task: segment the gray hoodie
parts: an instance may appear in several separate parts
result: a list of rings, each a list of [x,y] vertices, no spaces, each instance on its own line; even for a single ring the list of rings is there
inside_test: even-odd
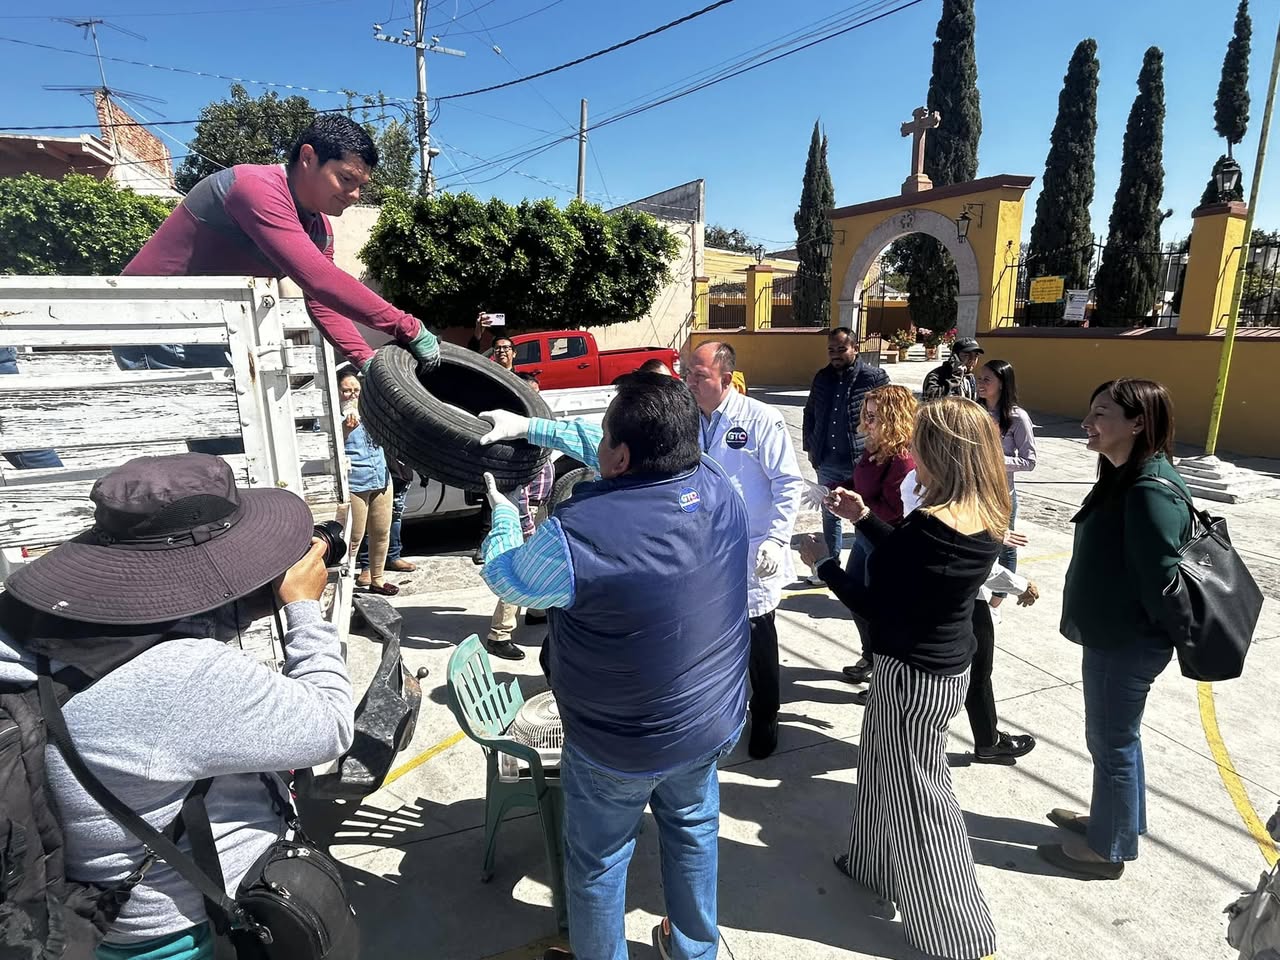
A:
[[[85,761],[107,788],[159,830],[173,821],[195,780],[215,777],[206,802],[228,891],[231,895],[252,863],[281,834],[282,826],[258,773],[311,767],[338,758],[352,743],[354,722],[351,689],[335,626],[324,621],[318,602],[301,601],[286,605],[285,665],[279,674],[223,642],[226,625],[218,613],[186,620],[191,638],[168,640],[149,648],[71,699],[64,709],[71,737]],[[66,838],[68,876],[79,880],[105,884],[122,879],[144,858],[141,844],[107,815],[74,780],[55,747],[47,748],[48,780]],[[175,933],[205,921],[201,895],[162,861],[157,861],[125,906],[106,941],[123,945]],[[0,681],[35,682],[34,661],[0,626]]]

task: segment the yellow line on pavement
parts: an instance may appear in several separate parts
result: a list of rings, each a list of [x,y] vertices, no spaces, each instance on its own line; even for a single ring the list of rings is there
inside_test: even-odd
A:
[[[1200,715],[1207,742],[1225,788],[1247,829],[1259,847],[1268,866],[1274,866],[1280,857],[1275,842],[1268,833],[1260,817],[1252,805],[1243,782],[1236,771],[1227,750],[1218,726],[1212,684],[1199,681],[1197,688]]]
[[[404,764],[392,770],[383,781],[382,786],[385,787],[461,741],[465,738],[465,734],[460,731],[434,745]]]
[[[1019,557],[1019,564],[1032,563],[1069,558],[1073,555],[1071,550],[1048,554],[1026,557]]]

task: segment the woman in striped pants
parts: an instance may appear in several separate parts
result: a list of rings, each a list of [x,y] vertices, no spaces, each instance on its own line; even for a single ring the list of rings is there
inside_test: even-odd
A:
[[[907,939],[920,951],[951,960],[974,960],[995,953],[995,930],[978,883],[962,812],[954,794],[945,752],[949,724],[964,705],[976,643],[972,627],[972,605],[1000,550],[1011,512],[999,437],[989,416],[971,401],[949,398],[924,404],[918,412],[911,451],[925,494],[920,507],[895,528],[876,517],[856,494],[838,487],[830,496],[827,509],[855,524],[873,544],[865,581],[847,575],[815,536],[801,545],[802,558],[818,563],[817,572],[840,599],[869,623],[868,642],[875,664],[860,742],[857,783],[849,851],[836,859],[838,868],[901,910]]]

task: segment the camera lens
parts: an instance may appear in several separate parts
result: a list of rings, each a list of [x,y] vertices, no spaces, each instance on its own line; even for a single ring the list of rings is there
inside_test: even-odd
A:
[[[326,567],[335,567],[339,565],[345,556],[348,548],[343,536],[343,525],[335,520],[329,520],[314,526],[314,536],[326,543],[326,550],[324,560]]]

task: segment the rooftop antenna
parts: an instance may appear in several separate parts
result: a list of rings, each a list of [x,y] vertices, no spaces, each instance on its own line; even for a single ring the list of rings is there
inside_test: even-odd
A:
[[[74,92],[90,98],[101,92],[108,100],[114,95],[153,105],[164,104],[168,102],[160,98],[116,88],[112,88],[108,85],[98,35],[98,27],[105,27],[134,38],[145,41],[147,37],[101,18],[72,18],[58,17],[52,19],[83,29],[85,38],[92,38],[101,82],[100,86],[70,85],[57,84],[42,86],[45,90],[63,92]],[[116,139],[108,129],[103,132],[113,155],[117,156]]]

